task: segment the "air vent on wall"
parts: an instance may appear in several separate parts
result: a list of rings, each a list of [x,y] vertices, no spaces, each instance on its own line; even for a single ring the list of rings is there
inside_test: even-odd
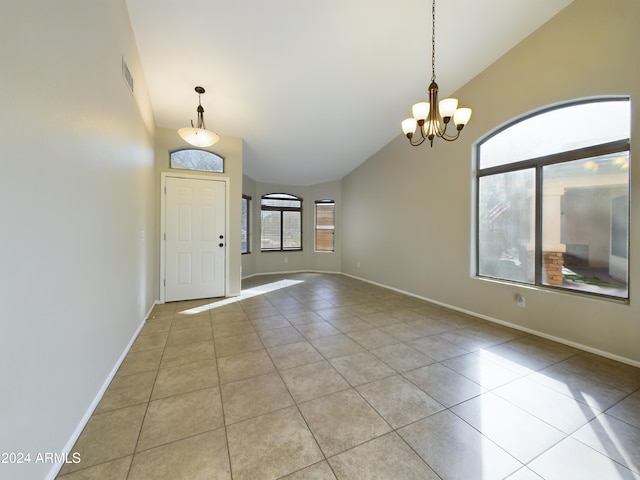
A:
[[[126,63],[123,57],[122,62],[122,73],[123,77],[131,92],[133,93],[134,89],[134,83],[133,78],[130,72]]]

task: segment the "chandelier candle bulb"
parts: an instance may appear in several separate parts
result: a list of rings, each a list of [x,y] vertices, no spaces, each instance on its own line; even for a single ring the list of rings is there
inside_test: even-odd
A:
[[[462,130],[462,129],[468,122],[471,116],[472,112],[471,108],[460,108],[455,111],[453,118],[456,126],[458,130]]]
[[[413,105],[412,110],[413,117],[418,121],[422,120],[423,122],[427,120],[429,114],[430,104],[427,102],[420,102]]]
[[[439,101],[439,110],[442,117],[445,123],[448,123],[449,120],[453,115],[457,108],[458,104],[458,100],[454,98],[447,98]]]
[[[415,118],[408,118],[402,121],[402,127],[404,134],[410,138],[414,134],[417,127],[417,122]]]

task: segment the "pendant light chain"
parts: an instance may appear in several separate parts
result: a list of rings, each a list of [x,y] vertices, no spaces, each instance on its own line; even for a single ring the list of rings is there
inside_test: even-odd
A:
[[[436,78],[435,73],[435,0],[433,0],[432,5],[432,72],[431,81],[434,82]]]

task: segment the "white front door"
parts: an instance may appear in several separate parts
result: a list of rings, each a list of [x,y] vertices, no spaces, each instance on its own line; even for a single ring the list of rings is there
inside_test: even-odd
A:
[[[170,177],[166,177],[165,208],[165,301],[172,301],[225,296],[225,272],[226,248],[225,216],[226,210],[226,182],[216,180]]]

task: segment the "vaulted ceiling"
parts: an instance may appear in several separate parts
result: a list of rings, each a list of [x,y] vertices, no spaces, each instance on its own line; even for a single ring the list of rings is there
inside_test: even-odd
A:
[[[244,138],[243,172],[257,181],[290,185],[310,185],[342,178],[399,134],[401,120],[409,116],[412,103],[425,98],[431,75],[431,1],[425,0],[126,0],[158,127],[177,129],[196,119],[197,94],[193,90],[197,84],[208,90],[202,98],[207,128],[223,136],[235,136]],[[436,7],[436,72],[442,98],[455,91],[569,4],[572,0],[440,0]]]

